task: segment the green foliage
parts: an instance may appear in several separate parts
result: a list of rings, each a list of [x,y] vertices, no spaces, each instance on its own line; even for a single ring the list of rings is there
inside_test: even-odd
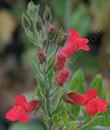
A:
[[[91,117],[93,118],[89,118],[86,116],[83,117],[87,119],[87,121],[81,128],[81,130],[90,130],[90,128],[93,128],[95,126],[102,126],[109,127],[110,125],[110,106],[108,106],[107,111],[106,113],[100,113],[95,116]]]
[[[63,127],[67,125],[69,119],[68,114],[66,108],[66,104],[63,102],[61,102],[57,109],[54,113],[53,117],[52,118],[53,124],[54,122],[54,127],[58,129],[59,128]]]
[[[66,103],[68,114],[72,120],[77,120],[79,115],[80,109],[80,107],[75,105],[67,104]]]
[[[76,71],[73,75],[73,76],[68,85],[70,90],[78,92],[84,93],[85,82],[84,73],[82,69],[80,69]]]
[[[88,122],[90,119],[90,117],[87,112],[85,108],[83,106],[81,109],[83,113],[83,118],[84,122]]]
[[[55,57],[56,59],[54,52],[49,58],[47,62],[47,65],[46,72],[50,71],[54,66],[55,62]]]
[[[104,126],[108,127],[109,126],[110,128],[110,106],[107,107],[107,112],[100,115],[104,116],[103,117],[103,121],[102,119],[101,125]]]
[[[35,5],[32,1],[28,4],[27,14],[30,19],[34,22],[36,22],[38,17],[39,9],[39,5]]]
[[[75,121],[71,121],[73,122],[69,122],[66,130],[77,130],[77,122]]]
[[[103,87],[102,78],[101,74],[97,74],[93,79],[91,82],[90,87],[93,88],[98,88],[98,95],[102,97],[104,97],[103,91]]]
[[[44,124],[39,123],[41,124],[30,122],[25,124],[24,122],[23,124],[16,122],[18,123],[14,123],[10,126],[9,130],[37,130],[35,129],[40,130],[46,130],[44,126],[42,125]]]
[[[102,120],[103,122],[104,116],[96,116],[91,119],[91,120],[81,127],[81,130],[91,130],[89,129],[95,126],[100,125],[101,125]]]

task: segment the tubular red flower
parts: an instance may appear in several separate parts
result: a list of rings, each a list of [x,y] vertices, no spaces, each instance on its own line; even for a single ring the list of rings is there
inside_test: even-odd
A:
[[[55,81],[57,85],[63,86],[64,84],[67,80],[70,74],[70,70],[68,68],[64,68],[58,72],[56,76]]]
[[[72,93],[68,93],[67,96],[67,102],[68,102],[75,105],[84,105],[85,101],[84,95],[79,93],[71,92]]]
[[[68,94],[67,95],[67,102],[68,102],[74,105],[85,105],[87,111],[90,116],[94,115],[98,112],[105,112],[107,111],[106,108],[108,104],[107,101],[104,100],[98,97],[97,98],[98,91],[97,87],[96,89],[91,89],[89,88],[86,93],[87,94],[83,95],[79,93],[72,92]]]
[[[63,69],[64,66],[67,58],[66,54],[62,53],[58,53],[58,55],[56,59],[56,63],[55,66],[57,70],[59,70]]]
[[[17,120],[21,122],[27,122],[28,120],[28,115],[32,110],[37,109],[40,107],[40,102],[35,100],[33,100],[29,102],[27,100],[24,95],[19,95],[21,96],[16,96],[15,102],[15,106],[10,110],[7,112],[5,116],[7,116],[5,117],[11,121],[17,121]]]
[[[90,49],[88,45],[87,45],[89,42],[89,40],[84,38],[81,38],[79,33],[74,30],[70,29],[72,30],[69,30],[69,37],[67,39],[67,43],[64,48],[63,48],[59,51],[64,53],[69,57],[75,53],[80,50],[88,51]]]
[[[106,108],[108,104],[106,101],[98,97],[94,98],[88,101],[86,105],[86,107],[88,114],[92,116],[93,115],[94,115],[98,112],[106,112],[107,111]]]

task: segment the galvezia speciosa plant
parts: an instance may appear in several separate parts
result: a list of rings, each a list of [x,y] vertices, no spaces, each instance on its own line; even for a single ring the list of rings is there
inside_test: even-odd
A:
[[[110,117],[108,113],[108,108],[109,106],[102,89],[102,77],[100,74],[96,75],[93,79],[90,84],[90,88],[86,90],[86,81],[82,69],[80,69],[73,74],[69,67],[69,63],[68,61],[70,57],[73,58],[76,53],[82,51],[86,51],[86,52],[90,50],[89,45],[89,40],[85,38],[80,37],[80,35],[77,31],[73,29],[69,29],[67,33],[64,32],[62,28],[58,28],[54,23],[53,25],[51,12],[49,7],[45,7],[44,13],[42,14],[43,18],[40,17],[39,12],[39,5],[34,5],[34,3],[30,2],[27,9],[26,14],[23,15],[22,24],[26,35],[29,40],[33,43],[34,47],[35,55],[33,63],[35,70],[35,76],[37,83],[37,88],[34,94],[37,96],[33,98],[37,100],[27,101],[25,96],[21,95],[16,97],[15,102],[15,106],[10,110],[6,114],[6,118],[10,120],[10,121],[14,121],[27,122],[29,114],[33,110],[38,110],[37,113],[41,118],[45,125],[47,130],[90,130],[90,127],[94,127],[95,125],[106,125],[104,123],[105,117],[109,124]],[[96,120],[100,121],[100,123],[96,124]],[[97,89],[93,87],[97,85]],[[107,121],[106,124],[107,126]]]
[[[40,101],[34,100],[32,100],[28,102],[25,96],[23,95],[18,95],[20,96],[16,96],[15,102],[15,106],[10,110],[6,113],[6,118],[10,120],[11,121],[17,121],[17,120],[21,122],[27,122],[29,118],[28,117],[30,112],[36,109],[39,109],[40,105]]]

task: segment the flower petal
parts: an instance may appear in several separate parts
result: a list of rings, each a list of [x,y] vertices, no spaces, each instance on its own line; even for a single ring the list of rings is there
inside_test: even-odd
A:
[[[108,104],[108,102],[98,97],[96,97],[97,101],[97,109],[101,112],[106,112],[107,111],[106,108]]]
[[[97,102],[96,98],[95,98],[91,99],[91,100],[87,102],[86,107],[86,109],[88,113],[90,116],[95,115],[98,111],[97,106]]]
[[[89,40],[85,38],[80,38],[79,41],[79,50],[83,50],[86,51],[90,50],[89,46],[87,45],[89,42]]]
[[[15,103],[16,106],[21,106],[22,107],[27,111],[29,111],[29,103],[27,101],[26,97],[23,95],[18,95],[20,96],[16,96]]]
[[[79,105],[84,105],[84,100],[85,102],[84,98],[84,95],[83,95],[79,93],[71,92],[72,93],[68,93],[67,96],[67,101],[72,104]]]
[[[88,89],[85,95],[85,103],[86,103],[91,99],[96,97],[98,93],[98,89],[97,88],[95,89],[88,88]]]
[[[5,116],[7,116],[5,117],[11,121],[17,121],[22,114],[23,112],[24,114],[24,109],[23,109],[20,107],[13,107],[12,109],[7,112]]]
[[[23,123],[29,122],[27,121],[29,120],[28,113],[24,113],[18,120]]]
[[[75,30],[72,29],[68,30],[68,31],[70,35],[71,36],[76,38],[80,38],[80,34]]]
[[[26,103],[27,103],[26,97],[23,95],[18,95],[17,97],[16,95],[15,104],[17,106],[21,106]]]

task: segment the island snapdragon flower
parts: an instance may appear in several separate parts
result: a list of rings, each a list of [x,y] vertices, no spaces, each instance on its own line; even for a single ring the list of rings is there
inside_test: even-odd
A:
[[[87,111],[90,116],[94,115],[98,112],[105,112],[107,111],[106,108],[108,104],[107,101],[104,100],[97,96],[98,92],[98,89],[91,89],[89,88],[86,93],[85,95],[79,93],[73,92],[67,94],[67,102],[68,102],[75,105],[83,105],[85,106]]]
[[[6,118],[10,120],[11,121],[17,121],[17,120],[23,123],[28,121],[28,114],[35,109],[39,109],[40,105],[40,101],[32,100],[28,102],[25,96],[23,95],[18,95],[20,96],[16,96],[15,102],[15,106],[6,113]]]
[[[62,53],[64,53],[69,57],[74,54],[78,51],[80,50],[89,51],[90,48],[89,47],[87,44],[89,43],[89,40],[85,38],[81,38],[79,33],[74,30],[70,29],[72,30],[69,30],[69,37],[67,39],[67,44],[64,46],[65,47],[60,50],[60,53],[64,52]]]
[[[55,64],[56,68],[57,69],[61,69],[63,68],[67,58],[68,58],[73,55],[77,52],[81,50],[85,51],[89,51],[90,49],[88,45],[89,41],[89,40],[85,38],[81,38],[79,33],[72,29],[70,30],[69,31],[69,36],[67,38],[66,44],[63,48],[59,50],[57,55],[56,62],[56,66]],[[60,57],[62,56],[63,58]],[[59,64],[60,63],[62,64]]]

